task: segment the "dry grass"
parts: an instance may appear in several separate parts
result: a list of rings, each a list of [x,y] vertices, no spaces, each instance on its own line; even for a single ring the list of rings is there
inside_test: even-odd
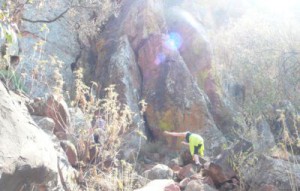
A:
[[[77,145],[78,149],[81,154],[81,165],[82,163],[81,171],[84,183],[83,186],[86,190],[100,190],[125,191],[133,190],[138,176],[135,170],[136,164],[132,164],[120,159],[120,154],[123,146],[126,141],[124,139],[129,133],[136,132],[136,136],[143,135],[139,128],[133,125],[133,118],[136,114],[132,112],[127,104],[121,104],[118,100],[118,95],[115,90],[115,86],[112,85],[105,89],[106,93],[105,98],[95,101],[92,106],[91,103],[87,103],[85,113],[87,119],[91,119],[94,113],[100,113],[106,123],[104,132],[102,130],[101,140],[99,144],[93,143],[91,132],[87,129],[84,131],[77,132]],[[142,100],[141,105],[141,112],[145,111],[146,104]],[[136,156],[135,162],[137,160],[138,154]]]

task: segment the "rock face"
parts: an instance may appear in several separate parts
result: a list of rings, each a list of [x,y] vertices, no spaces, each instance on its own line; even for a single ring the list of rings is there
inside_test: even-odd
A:
[[[201,33],[190,26],[186,19],[183,26],[178,23],[175,27],[174,20],[169,21],[173,14],[169,14],[163,2],[151,0],[145,1],[124,1],[119,16],[108,21],[105,28],[102,33],[95,41],[91,42],[89,49],[82,55],[82,63],[88,63],[90,70],[88,75],[93,75],[92,80],[100,84],[98,91],[101,96],[104,88],[112,83],[116,84],[117,89],[120,95],[124,95],[120,99],[134,108],[138,109],[137,102],[143,98],[149,104],[144,116],[139,116],[140,119],[145,119],[146,132],[149,138],[165,140],[161,135],[161,131],[168,130],[184,131],[188,130],[200,133],[205,136],[207,148],[207,153],[218,152],[217,146],[226,141],[214,122],[208,106],[209,99],[199,83],[200,75],[208,73],[211,67],[211,60],[210,56],[211,52],[204,29],[200,22],[196,23],[201,30]],[[179,139],[171,138],[166,141],[173,147],[179,147]],[[193,17],[187,10],[184,14],[178,15],[183,22],[186,14]],[[187,30],[180,31],[181,28],[186,28]],[[195,42],[192,37],[198,37]]]
[[[137,114],[135,119],[136,125],[144,118],[145,124],[141,125],[150,139],[161,141],[174,148],[179,148],[180,139],[162,137],[162,130],[199,132],[205,139],[206,155],[212,156],[220,153],[221,147],[228,137],[236,136],[232,129],[238,127],[233,118],[237,113],[220,94],[221,88],[217,84],[212,71],[212,52],[208,35],[202,20],[199,1],[193,0],[167,1],[147,0],[124,0],[118,17],[110,17],[105,24],[94,22],[102,28],[98,34],[83,41],[78,33],[82,28],[76,31],[69,23],[67,15],[72,14],[70,1],[62,0],[44,0],[44,7],[37,1],[26,5],[22,17],[20,28],[22,36],[20,40],[21,60],[19,71],[28,73],[25,83],[30,95],[41,95],[53,91],[47,88],[64,84],[63,90],[72,90],[72,70],[79,66],[84,67],[84,79],[87,84],[92,80],[98,83],[95,93],[101,96],[108,85],[115,84],[122,103],[126,103]],[[7,165],[1,166],[0,186],[6,189],[18,189],[24,184],[22,179],[14,185],[10,184],[10,179],[28,173],[32,180],[32,184],[46,183],[57,176],[57,165],[62,168],[63,160],[57,160],[48,145],[46,149],[40,141],[44,139],[34,135],[37,131],[29,121],[22,122],[20,117],[13,121],[14,111],[6,110],[5,104],[10,102],[6,100],[1,112],[3,127],[11,127],[0,131],[0,144],[13,140],[11,147],[0,149],[3,153],[0,158]],[[256,129],[258,137],[253,147],[256,152],[265,152],[283,140],[289,144],[287,150],[292,154],[300,154],[298,135],[300,124],[294,108],[286,101],[273,106],[266,119],[259,122]],[[248,172],[248,168],[242,173],[247,182],[255,182],[253,190],[276,189],[291,189],[287,183],[294,180],[299,186],[299,166],[291,162],[287,162],[267,157],[261,157],[258,168]],[[50,95],[48,100],[33,107],[32,114],[51,118],[55,125],[49,121],[39,122],[55,133],[59,138],[64,139],[69,130],[70,117],[64,103]],[[205,165],[205,169],[213,184],[225,190],[234,185],[232,182],[236,175],[228,161],[231,157],[250,145],[245,142],[233,148],[233,152],[225,151],[215,160]],[[190,162],[190,156],[183,159],[184,166],[171,166],[179,173],[178,178],[185,180],[181,185],[188,190],[214,190],[205,183],[192,179],[192,175],[195,173],[192,165],[185,166]],[[244,103],[245,87],[237,83],[228,86],[228,94],[240,103]],[[146,172],[148,178],[172,178],[172,171],[168,168],[160,166]],[[65,147],[69,162],[75,165],[82,154]],[[144,98],[148,105],[147,110],[142,116],[139,112],[139,101]],[[30,158],[27,144],[34,144],[33,149],[38,151]],[[87,17],[91,20],[95,19],[93,12],[83,12],[83,17]],[[134,135],[126,140],[136,146],[138,141]],[[78,120],[75,127],[85,126],[84,120]],[[35,154],[45,156],[52,155],[43,161]],[[21,131],[17,139],[13,133]],[[42,169],[38,167],[42,162],[46,162]],[[35,176],[35,172],[42,174],[39,178]],[[12,155],[7,152],[17,149]],[[20,125],[27,127],[15,129]],[[101,151],[94,149],[93,154]],[[264,175],[251,177],[254,174]],[[5,121],[4,118],[9,118],[9,122]],[[56,72],[62,75],[60,79]],[[167,189],[163,186],[158,189]],[[292,170],[287,173],[286,169]],[[77,18],[72,18],[77,22]]]
[[[0,84],[1,100],[1,129],[0,133],[1,139],[0,138],[1,156],[1,171],[0,190],[20,190],[24,186],[30,186],[30,183],[41,184],[46,184],[50,181],[53,180],[56,174],[57,157],[52,143],[48,136],[41,130],[36,127],[30,119],[29,116],[25,116],[20,110],[20,105],[15,101],[10,99],[9,95],[2,84]]]
[[[300,181],[300,165],[279,159],[274,159],[270,157],[266,156],[261,156],[258,160],[257,164],[253,169],[242,170],[247,183],[252,181],[251,190],[260,190],[258,189],[264,190],[264,188],[276,188],[279,190],[291,190],[295,189],[295,190],[299,189]]]
[[[20,38],[21,60],[18,70],[23,73],[27,73],[25,84],[30,95],[37,96],[44,96],[45,93],[53,93],[54,89],[58,84],[64,83],[63,90],[68,91],[72,96],[73,90],[73,76],[72,71],[76,68],[82,66],[77,62],[81,55],[81,50],[88,41],[86,34],[97,33],[109,17],[115,15],[116,2],[107,1],[104,3],[89,1],[48,0],[42,2],[36,1],[29,3],[25,3],[24,7],[20,7],[21,19],[19,22],[19,26],[22,38]],[[98,12],[102,14],[94,16]],[[58,78],[58,73],[61,78]]]
[[[50,189],[54,186],[62,187],[58,173],[57,165],[61,162],[58,159],[58,154],[54,147],[54,145],[49,136],[36,126],[28,114],[26,114],[26,108],[23,103],[12,98],[0,82],[0,106],[1,110],[0,115],[1,126],[0,131],[0,178],[0,190],[30,190],[37,185],[44,185]]]
[[[45,0],[42,5],[37,2],[25,5],[23,13],[23,20],[20,28],[23,38],[20,39],[20,44],[22,51],[22,60],[20,64],[20,70],[34,76],[34,77],[26,79],[26,85],[30,94],[36,96],[43,96],[45,92],[52,91],[48,88],[55,86],[56,81],[52,80],[54,75],[54,71],[56,67],[63,76],[63,80],[66,84],[66,90],[70,91],[72,77],[71,64],[79,53],[80,47],[77,41],[76,32],[68,25],[68,21],[64,19],[69,6],[69,2],[59,0],[51,1]],[[45,61],[47,64],[42,66],[41,62]],[[64,64],[60,67],[58,63]]]

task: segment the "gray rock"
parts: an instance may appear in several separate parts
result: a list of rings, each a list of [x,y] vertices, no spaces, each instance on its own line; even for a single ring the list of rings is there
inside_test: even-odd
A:
[[[0,152],[0,190],[19,190],[24,187],[24,189],[28,190],[32,189],[35,185],[44,185],[51,189],[55,187],[61,187],[61,180],[57,166],[59,162],[58,159],[58,154],[55,148],[55,146],[50,137],[42,130],[37,127],[28,114],[25,106],[20,104],[13,96],[8,93],[2,83],[0,83]]]
[[[196,180],[193,180],[189,182],[186,187],[184,191],[216,191],[216,189],[206,184],[202,184],[201,182]]]
[[[69,6],[69,1],[55,0],[53,1],[47,0],[41,4],[37,1],[31,4],[26,4],[23,14],[23,21],[20,29],[23,34],[20,40],[20,46],[22,50],[21,55],[22,59],[19,65],[19,71],[28,73],[25,83],[29,88],[29,94],[36,96],[42,96],[46,93],[52,91],[52,87],[56,84],[56,80],[53,80],[54,73],[54,69],[59,69],[59,71],[62,75],[66,90],[70,91],[72,80],[72,73],[70,65],[74,62],[76,57],[79,53],[80,47],[77,41],[76,31],[70,27],[67,20],[63,16],[57,19],[56,18],[67,10]],[[30,77],[35,67],[39,73],[34,78]],[[61,67],[57,66],[59,62],[61,62]],[[45,42],[42,46],[40,42]],[[36,45],[40,43],[40,47]]]
[[[300,165],[279,159],[275,159],[267,156],[259,156],[257,164],[253,168],[249,168],[241,169],[243,177],[246,182],[250,183],[250,190],[258,190],[261,186],[266,185],[270,185],[281,190],[300,190]]]
[[[174,181],[170,179],[156,179],[158,180],[153,180],[143,187],[139,189],[133,190],[136,191],[165,191],[165,187],[169,186],[170,185],[174,184]]]
[[[24,185],[32,183],[41,184],[50,182],[55,178],[56,174],[57,156],[53,144],[50,139],[42,130],[38,129],[30,119],[28,115],[24,115],[14,103],[14,100],[11,100],[2,83],[0,83],[1,100],[0,98],[1,112],[0,119],[1,123],[0,136],[0,162],[1,166],[0,173],[0,190],[19,190]]]
[[[173,159],[169,162],[169,166],[178,165],[179,166],[183,166],[184,164],[184,163],[181,157],[178,157]]]
[[[257,141],[254,142],[254,149],[258,151],[259,152],[265,152],[271,149],[275,146],[275,141],[274,136],[271,131],[269,124],[268,125],[267,121],[263,120],[263,121],[258,122],[257,127],[256,125],[258,135],[257,136]]]
[[[33,116],[32,117],[33,119],[37,125],[41,128],[47,133],[51,135],[53,134],[54,126],[55,128],[55,123],[53,119],[47,117]]]
[[[158,179],[172,179],[173,177],[173,172],[168,166],[160,164],[159,164],[155,166],[151,169],[144,172],[145,177],[151,180]]]

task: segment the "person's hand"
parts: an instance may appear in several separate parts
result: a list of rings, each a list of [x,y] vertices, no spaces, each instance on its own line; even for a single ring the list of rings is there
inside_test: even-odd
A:
[[[187,146],[189,146],[189,144],[187,142],[183,141],[180,143]]]
[[[171,133],[169,131],[165,131],[163,132],[165,135],[169,135]]]

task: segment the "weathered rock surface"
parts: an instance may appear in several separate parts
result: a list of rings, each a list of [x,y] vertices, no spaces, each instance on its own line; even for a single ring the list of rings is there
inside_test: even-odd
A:
[[[249,169],[241,169],[246,182],[251,182],[251,190],[257,190],[261,189],[262,190],[268,188],[272,188],[271,190],[275,188],[279,190],[289,190],[296,189],[294,190],[300,189],[299,185],[300,185],[300,164],[294,164],[290,162],[279,159],[275,159],[268,156],[262,156],[258,158],[257,164],[253,168]]]
[[[56,174],[57,156],[50,138],[41,130],[36,127],[28,115],[26,116],[20,112],[20,105],[15,101],[10,99],[9,95],[1,82],[0,86],[1,98],[1,131],[0,135],[1,137],[0,141],[1,153],[1,177],[0,186],[1,190],[20,190],[24,185],[29,187],[31,183],[42,184],[46,184],[54,179]]]
[[[64,151],[65,152],[69,162],[72,166],[76,166],[78,161],[78,157],[76,147],[69,141],[61,141],[60,144],[62,147]]]
[[[27,78],[26,83],[31,95],[38,96],[44,96],[45,93],[52,91],[52,87],[56,84],[56,80],[52,80],[54,76],[54,69],[57,68],[61,74],[66,85],[65,89],[69,91],[72,83],[72,73],[70,65],[74,62],[80,50],[80,46],[77,40],[77,36],[76,31],[72,30],[68,22],[64,17],[69,9],[70,3],[66,1],[57,0],[53,1],[46,0],[41,4],[37,2],[26,4],[23,13],[23,20],[20,29],[22,36],[20,40],[20,44],[22,51],[22,58],[20,71],[25,72],[34,78]],[[43,61],[47,63],[46,65],[40,65]],[[62,66],[57,65],[61,61]]]
[[[92,76],[92,80],[96,81],[101,87],[97,90],[100,94],[107,85],[111,83],[115,83],[121,95],[125,95],[119,99],[128,104],[133,108],[138,108],[137,105],[138,100],[143,99],[149,104],[144,116],[138,117],[145,119],[149,138],[158,139],[166,139],[160,135],[163,130],[173,130],[182,131],[189,130],[201,133],[206,138],[207,153],[218,152],[218,148],[225,140],[221,133],[216,126],[211,115],[207,105],[209,100],[195,79],[196,73],[206,68],[210,69],[210,48],[205,36],[192,29],[186,33],[186,36],[195,36],[199,35],[199,41],[197,41],[195,47],[203,47],[198,50],[195,48],[195,56],[200,63],[195,62],[191,63],[183,57],[179,47],[174,47],[173,35],[167,33],[168,29],[164,7],[164,3],[158,1],[148,0],[143,2],[139,1],[124,1],[119,17],[109,20],[101,35],[95,41],[91,42],[90,48],[82,58],[83,63],[88,62]],[[189,47],[192,42],[192,38],[186,39],[183,34],[180,45],[185,41],[185,47],[186,53],[190,51]],[[180,141],[176,138],[168,138],[167,141],[173,147],[178,147]],[[205,58],[199,57],[205,54]]]
[[[158,179],[150,182],[142,188],[134,190],[137,191],[169,191],[180,191],[180,190],[179,186],[173,185],[175,184],[173,180],[167,179]]]
[[[235,160],[243,160],[241,159],[237,159],[236,156],[245,156],[247,152],[248,153],[252,151],[253,151],[253,145],[249,142],[245,140],[241,140],[238,142],[230,148],[225,150],[219,155],[211,161],[207,162],[204,164],[205,174],[207,174],[213,180],[214,184],[218,187],[227,182],[232,182],[232,178],[237,178],[237,174],[233,166],[233,161],[237,162],[239,162]]]
[[[61,139],[65,139],[70,127],[70,115],[69,110],[66,103],[65,102],[61,97],[53,96],[55,95],[50,95],[46,100],[44,99],[35,99],[32,103],[28,104],[28,107],[30,114],[38,116],[42,116],[50,118],[54,121],[55,125],[53,132],[57,137]]]
[[[32,118],[39,127],[40,127],[46,132],[51,135],[53,134],[53,131],[55,127],[55,123],[53,119],[47,117],[37,116],[32,116]]]
[[[149,180],[160,179],[172,179],[173,177],[173,172],[168,166],[160,164],[159,164],[155,166],[149,170],[145,171],[144,173],[146,178],[151,179]]]
[[[19,109],[20,107],[19,103],[11,99],[10,96],[2,84],[0,82],[0,89],[1,95],[0,99],[1,109],[0,122],[1,120],[0,139],[0,148],[1,152],[0,159],[0,170],[1,174],[0,185],[0,190],[19,190],[24,186],[32,186],[29,184],[46,184],[55,179],[57,168],[57,156],[53,145],[49,137],[40,129],[36,127],[27,114],[27,116]]]
[[[193,180],[189,182],[186,187],[184,191],[216,191],[216,189],[206,184],[203,184],[201,181]]]
[[[178,176],[178,177],[181,181],[182,180],[185,178],[187,178],[195,174],[196,172],[197,174],[197,170],[195,165],[191,164],[185,166],[179,171]]]
[[[58,165],[61,160],[57,158],[59,156],[51,139],[43,130],[37,127],[28,114],[24,103],[20,100],[15,99],[7,91],[4,87],[2,83],[0,83],[0,124],[0,165],[0,190],[30,190],[37,185],[44,185],[50,189],[59,186],[62,190],[63,186],[59,174]],[[69,175],[65,170],[60,174]],[[66,182],[71,185],[72,185],[72,182]],[[64,164],[68,166],[68,163]]]

